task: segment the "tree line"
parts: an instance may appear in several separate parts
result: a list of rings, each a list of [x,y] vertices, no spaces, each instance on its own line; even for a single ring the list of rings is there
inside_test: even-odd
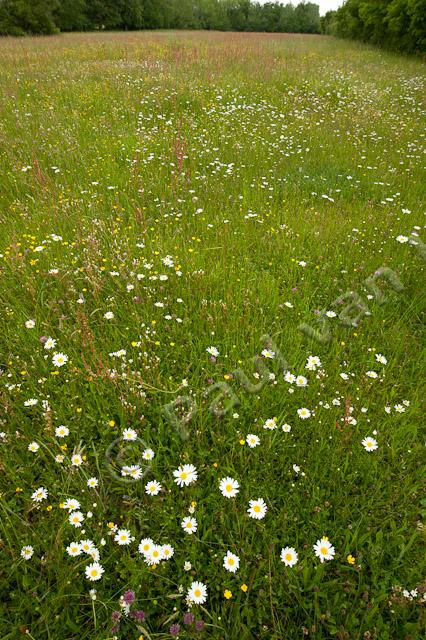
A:
[[[268,2],[262,5],[252,0],[0,0],[0,34],[16,35],[33,34],[49,34],[66,31],[162,29],[197,29],[231,31],[252,31],[318,33],[320,29],[319,5],[309,2],[303,2],[296,6],[279,2]]]
[[[426,52],[426,0],[347,0],[344,5],[336,11],[331,11],[321,18],[321,32],[346,38],[358,39],[364,42],[407,53],[413,53]]]

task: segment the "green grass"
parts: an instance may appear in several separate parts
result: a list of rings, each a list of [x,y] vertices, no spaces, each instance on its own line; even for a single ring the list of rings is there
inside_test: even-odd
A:
[[[416,231],[424,241],[424,63],[355,44],[314,36],[161,32],[72,35],[0,40],[0,188],[1,391],[2,470],[0,547],[2,563],[0,637],[44,639],[170,638],[170,624],[181,624],[180,638],[245,639],[422,639],[425,633],[424,482],[424,249],[395,240]],[[207,585],[208,601],[191,609],[206,625],[200,634],[182,624],[186,592],[194,579]],[[66,546],[81,539],[92,539],[105,572],[98,583],[85,579],[89,555],[68,556]],[[195,408],[185,441],[163,410],[180,396],[191,398]],[[174,546],[174,557],[150,569],[137,549],[144,537]],[[385,266],[404,284],[398,293],[386,280],[378,281],[386,300],[368,299],[364,281]],[[135,591],[135,608],[146,612],[142,623],[123,615],[119,632],[110,619],[126,589]],[[344,325],[346,303],[335,301],[352,290],[370,310],[355,326]],[[319,330],[318,312],[334,310],[329,341],[318,342],[301,330],[302,323]],[[184,462],[197,466],[198,482],[180,489],[173,481],[173,471]],[[85,518],[82,528],[73,528],[61,503],[76,497]],[[266,367],[276,375],[255,390],[234,373],[240,368],[253,384],[252,373]],[[312,547],[324,535],[336,549],[334,559],[321,564]],[[238,480],[241,489],[233,500],[220,495],[219,480],[228,475]],[[294,375],[305,375],[310,384],[302,389],[285,382],[278,351]],[[119,467],[140,462],[145,475],[138,482],[124,482]],[[126,547],[115,543],[108,523],[130,530],[136,540]],[[261,496],[269,507],[264,520],[248,517],[248,502]],[[193,502],[198,532],[189,536],[180,526]],[[240,557],[240,569],[232,575],[221,564],[228,549]],[[289,568],[279,558],[284,546],[295,547],[300,561]],[[265,334],[272,338],[275,360],[259,359]],[[145,482],[156,479],[163,487],[158,496],[145,495]],[[125,446],[120,439],[124,428],[136,429],[138,440]],[[304,369],[308,355],[318,355],[322,364],[315,372]],[[360,443],[367,435],[376,438],[379,449],[368,453]],[[48,489],[48,498],[37,505],[30,497],[39,486]],[[241,443],[250,432],[261,438],[254,450]],[[54,351],[70,358],[62,368],[51,363]],[[156,454],[151,464],[141,460],[141,451],[149,446]],[[262,424],[275,415],[279,429],[266,431]],[[35,549],[30,561],[20,557],[24,544]],[[42,336],[58,341],[53,350],[43,348]],[[59,424],[70,429],[62,441],[54,433]],[[221,352],[215,362],[205,350],[212,345]],[[296,414],[304,406],[313,413],[306,421]],[[74,453],[84,456],[80,467],[70,464]],[[86,487],[91,476],[100,480],[96,490]],[[387,358],[386,366],[375,361],[379,353]],[[419,593],[407,598],[398,588]]]

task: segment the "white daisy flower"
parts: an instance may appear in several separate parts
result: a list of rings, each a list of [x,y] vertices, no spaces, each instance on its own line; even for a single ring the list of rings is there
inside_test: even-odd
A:
[[[257,435],[253,434],[248,434],[246,437],[246,442],[250,448],[254,448],[260,444],[260,439]]]
[[[195,466],[190,464],[186,464],[181,466],[176,470],[173,471],[174,479],[175,483],[180,487],[184,486],[188,486],[196,481],[198,476]]]
[[[74,557],[81,555],[82,551],[80,544],[76,542],[72,542],[68,547],[67,545],[66,552],[67,552],[69,556]]]
[[[163,558],[163,550],[162,546],[158,545],[153,545],[148,553],[145,555],[146,561],[150,566],[156,565],[160,563]]]
[[[143,451],[142,456],[143,459],[148,461],[153,459],[155,455],[154,451],[152,449],[148,448]]]
[[[90,555],[95,549],[95,546],[92,540],[88,539],[84,539],[86,540],[81,540],[79,544],[81,551],[85,553]]]
[[[82,512],[80,511],[74,511],[70,513],[68,520],[68,522],[72,525],[77,528],[81,527],[81,525],[84,520],[84,516]]]
[[[291,567],[295,565],[298,561],[298,555],[294,548],[290,547],[284,547],[286,548],[282,548],[280,555],[281,561],[287,566]]]
[[[221,479],[219,484],[219,488],[223,496],[228,498],[232,498],[236,496],[239,492],[239,483],[234,479],[230,477],[226,477]]]
[[[152,539],[148,538],[143,538],[138,546],[138,551],[143,555],[148,555],[151,550],[154,544]]]
[[[122,435],[122,439],[125,441],[136,441],[137,439],[137,433],[134,429],[126,428],[128,429],[124,429]]]
[[[48,337],[45,341],[43,347],[44,345],[44,349],[49,350],[53,349],[56,346],[57,342],[56,340],[50,337]]]
[[[220,352],[219,352],[217,348],[213,346],[211,346],[206,349],[206,350],[210,355],[216,358],[218,357]]]
[[[53,365],[57,367],[61,367],[66,364],[68,360],[68,356],[67,355],[60,352],[53,354],[52,361]]]
[[[386,357],[379,353],[376,353],[375,356],[377,362],[381,364],[386,365],[387,363],[388,362]]]
[[[61,438],[63,438],[69,435],[69,429],[67,426],[63,425],[59,425],[55,430],[55,433],[56,437]]]
[[[63,508],[70,511],[78,510],[80,507],[80,502],[77,500],[73,498],[68,498],[64,503]]]
[[[297,410],[298,417],[302,419],[308,419],[311,415],[311,411],[308,409],[303,407]]]
[[[202,604],[206,602],[207,598],[207,587],[201,582],[197,581],[193,581],[188,590],[187,595],[187,602],[197,604]]]
[[[162,547],[163,559],[166,560],[170,559],[174,554],[174,548],[169,544],[163,544]]]
[[[87,480],[87,486],[90,488],[95,488],[98,486],[99,482],[97,478],[96,477],[92,477]]]
[[[36,452],[39,450],[40,446],[37,442],[31,442],[28,446],[28,450],[31,452]]]
[[[34,491],[31,497],[34,502],[41,502],[48,497],[48,491],[43,487],[41,487]]]
[[[321,361],[319,357],[317,356],[309,356],[306,363],[305,368],[309,370],[315,371],[317,368],[321,366]]]
[[[159,482],[154,480],[147,483],[145,487],[145,491],[147,495],[155,496],[159,494],[162,488],[161,484]]]
[[[185,517],[184,517],[181,523],[181,527],[183,528],[186,533],[191,534],[195,533],[197,530],[197,522],[195,518],[189,516]]]
[[[373,379],[374,379],[378,378],[378,374],[375,371],[371,370],[369,371],[367,371],[365,375]]]
[[[25,560],[27,560],[31,559],[34,553],[34,551],[33,547],[29,545],[24,545],[26,546],[23,546],[20,553],[21,557]]]
[[[91,581],[96,581],[100,580],[104,571],[103,567],[97,562],[94,562],[85,567],[85,572],[86,578]]]
[[[73,454],[71,458],[71,465],[77,467],[81,465],[83,463],[83,459],[81,455],[79,454]]]
[[[362,440],[362,444],[364,447],[366,451],[374,451],[379,448],[378,447],[377,441],[373,438],[371,437],[367,437]]]
[[[251,518],[259,520],[264,518],[266,514],[267,508],[265,501],[261,498],[255,500],[249,500],[249,508],[246,510]]]
[[[332,560],[335,555],[335,550],[334,548],[326,537],[319,539],[313,547],[316,555],[320,560],[322,564],[325,560]]]
[[[267,419],[263,425],[263,428],[267,430],[275,430],[277,427],[277,421],[276,417],[272,417],[274,418]]]
[[[132,538],[131,533],[129,530],[121,529],[116,532],[116,534],[113,540],[117,542],[119,546],[123,546],[128,545],[132,542]]]
[[[232,573],[234,573],[238,570],[240,562],[240,558],[228,550],[226,555],[224,556],[223,561],[223,565],[226,570]]]

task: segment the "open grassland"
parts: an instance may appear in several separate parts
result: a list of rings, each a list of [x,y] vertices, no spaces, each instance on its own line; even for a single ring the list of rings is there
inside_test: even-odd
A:
[[[425,214],[424,183],[425,67],[421,62],[318,36],[159,32],[75,35],[0,41],[0,281],[2,305],[1,346],[1,639],[62,640],[164,638],[261,639],[418,640],[425,637],[424,488],[424,328]]]

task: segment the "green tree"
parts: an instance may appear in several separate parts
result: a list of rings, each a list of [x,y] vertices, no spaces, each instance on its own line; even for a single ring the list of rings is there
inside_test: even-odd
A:
[[[87,9],[86,0],[59,0],[58,6],[54,15],[55,22],[61,31],[82,31],[90,28],[90,23],[86,13]]]
[[[8,35],[39,34],[51,34],[59,32],[53,17],[57,7],[57,0],[0,0],[0,34]]]

